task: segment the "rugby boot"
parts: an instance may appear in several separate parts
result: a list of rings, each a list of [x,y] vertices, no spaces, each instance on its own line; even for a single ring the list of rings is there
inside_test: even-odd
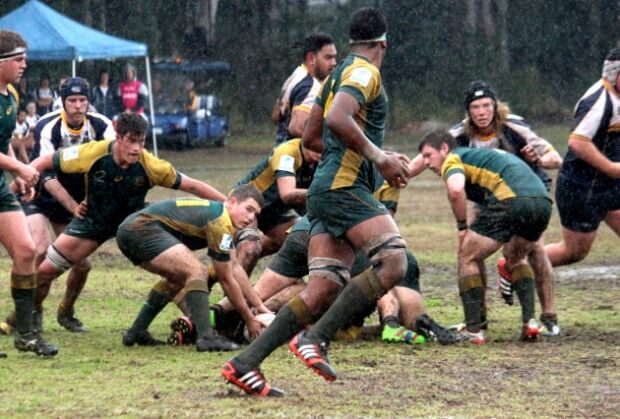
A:
[[[528,322],[523,324],[521,334],[519,340],[525,342],[532,342],[536,341],[540,332],[540,328],[541,328],[536,319],[532,318]]]
[[[455,335],[456,342],[460,343],[464,342],[468,342],[477,345],[482,345],[486,344],[486,338],[484,332],[481,330],[477,332],[468,331],[467,327],[464,326],[458,330]]]
[[[305,332],[302,331],[293,338],[288,344],[289,350],[309,368],[329,382],[336,380],[337,376],[336,372],[330,367],[327,355],[327,348],[324,342],[316,343],[310,340],[305,337]]]
[[[272,387],[268,384],[260,369],[252,369],[245,367],[234,358],[226,362],[220,373],[224,376],[226,382],[234,385],[251,395],[266,397],[280,397],[284,396],[284,392],[278,388]]]
[[[171,345],[176,345],[178,346],[194,344],[196,341],[196,332],[193,323],[189,317],[181,316],[171,322],[170,326],[171,330],[171,335],[167,338],[167,343]]]
[[[145,330],[137,330],[129,329],[124,332],[122,340],[123,345],[129,347],[136,345],[139,346],[157,346],[164,345],[164,342],[153,338],[149,332]]]
[[[237,350],[241,347],[237,344],[220,335],[214,330],[212,329],[208,336],[200,337],[196,339],[196,350],[199,352],[227,352]]]
[[[500,294],[504,301],[508,305],[514,305],[514,299],[512,283],[512,276],[506,268],[506,258],[501,258],[497,263],[497,268],[499,276],[498,283],[498,287]]]
[[[540,330],[541,335],[547,337],[556,337],[560,335],[561,330],[558,324],[557,315],[552,313],[541,313],[540,320],[542,324]]]
[[[382,335],[382,341],[390,343],[399,343],[420,344],[425,343],[428,341],[425,336],[417,333],[402,326],[396,327],[392,327],[387,324],[383,326]]]
[[[426,314],[422,314],[416,318],[415,325],[415,331],[423,335],[430,341],[436,340],[438,342],[443,345],[453,344],[456,343],[456,338],[454,334],[434,321],[431,317]]]
[[[74,317],[74,308],[70,307],[69,309],[59,309],[57,313],[57,322],[67,330],[74,333],[83,333],[88,330],[78,318]]]
[[[45,342],[41,336],[38,333],[32,332],[27,334],[21,335],[17,334],[14,341],[14,345],[17,350],[21,352],[32,352],[41,357],[50,357],[55,356],[58,352],[58,348],[54,345]]]

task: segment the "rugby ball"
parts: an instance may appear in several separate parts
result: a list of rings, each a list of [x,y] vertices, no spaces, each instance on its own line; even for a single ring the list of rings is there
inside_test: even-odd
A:
[[[261,313],[256,315],[256,318],[267,327],[272,323],[275,317],[275,314],[271,313]],[[243,335],[244,333],[244,338],[249,342],[250,342],[254,339],[250,337],[246,324],[244,327]]]

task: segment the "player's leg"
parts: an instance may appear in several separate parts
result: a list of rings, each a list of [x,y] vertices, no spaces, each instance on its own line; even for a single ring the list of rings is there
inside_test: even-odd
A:
[[[555,293],[554,274],[553,269],[545,251],[544,240],[542,236],[536,243],[534,250],[528,254],[528,260],[533,269],[536,289],[542,311],[540,318],[542,325],[541,333],[546,336],[558,336],[560,332],[558,321],[557,311],[555,303]]]
[[[461,248],[458,254],[458,280],[459,292],[463,306],[465,319],[465,328],[459,332],[458,340],[469,341],[476,344],[485,344],[485,339],[481,331],[482,326],[484,302],[484,284],[479,270],[480,265],[480,261],[484,260],[498,250],[501,246],[500,242],[477,232],[470,228],[466,233],[462,243]],[[479,221],[483,217],[479,217]]]
[[[35,305],[38,310],[42,310],[42,305],[49,292],[53,280],[57,278],[76,263],[85,259],[93,253],[100,245],[99,241],[73,236],[63,233],[48,247],[46,257],[37,269],[36,277],[37,279],[37,292]]]
[[[65,293],[57,311],[57,319],[58,323],[71,332],[81,333],[87,330],[79,319],[75,317],[74,305],[82,291],[87,280],[91,267],[90,257],[76,262],[69,271],[67,276]],[[67,223],[58,223],[52,222],[52,227],[57,236],[63,233]]]
[[[586,232],[580,232],[571,230],[563,226],[562,231],[562,241],[555,243],[545,245],[545,251],[551,264],[553,267],[571,264],[582,260],[587,256],[596,237],[596,231]]]
[[[15,304],[16,324],[15,347],[21,351],[30,351],[42,356],[55,356],[59,348],[45,342],[33,328],[32,318],[35,305],[36,281],[34,271],[35,246],[30,235],[25,215],[21,210],[0,211],[0,241],[7,250],[13,262],[11,274],[11,293]],[[19,204],[15,203],[15,207],[19,209]]]

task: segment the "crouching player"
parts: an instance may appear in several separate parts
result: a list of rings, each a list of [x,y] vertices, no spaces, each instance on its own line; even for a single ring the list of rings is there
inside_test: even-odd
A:
[[[263,326],[249,310],[235,276],[245,276],[242,280],[248,281],[245,272],[235,261],[232,239],[236,230],[244,228],[253,223],[260,212],[263,201],[261,194],[251,185],[241,185],[234,190],[224,203],[194,198],[180,198],[159,202],[129,216],[119,227],[117,234],[117,243],[123,254],[135,264],[148,271],[164,277],[151,290],[143,306],[130,329],[126,331],[122,341],[125,346],[142,345],[152,346],[164,343],[153,338],[146,329],[157,315],[178,292],[185,287],[185,302],[197,333],[196,347],[198,351],[228,351],[237,349],[237,345],[218,335],[209,325],[209,303],[208,268],[198,260],[192,251],[208,247],[208,254],[212,259],[216,274],[225,293],[246,322],[251,336],[258,336]],[[254,298],[253,305],[259,311],[263,306],[259,298]]]
[[[480,344],[486,344],[486,338],[481,328],[481,316],[485,292],[479,268],[484,260],[503,247],[507,269],[511,272],[514,288],[521,304],[523,325],[520,339],[525,341],[536,340],[540,327],[535,319],[534,286],[534,273],[526,258],[535,248],[550,219],[552,204],[549,194],[540,178],[519,158],[509,153],[492,149],[457,147],[454,138],[445,131],[439,130],[428,134],[422,141],[419,147],[425,165],[445,180],[451,208],[457,221],[458,237],[458,286],[464,310],[466,326],[458,331],[457,340]],[[480,204],[480,212],[472,226],[467,224],[467,199]]]

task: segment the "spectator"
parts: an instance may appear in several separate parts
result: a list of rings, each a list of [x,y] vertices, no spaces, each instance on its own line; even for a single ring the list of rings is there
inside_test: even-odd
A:
[[[31,132],[31,128],[26,120],[26,111],[20,109],[18,112],[15,128],[12,135],[11,141],[11,145],[14,151],[16,158],[27,165],[30,161],[29,154],[33,147],[33,137]]]
[[[25,109],[27,103],[31,101],[36,100],[33,96],[32,92],[30,91],[28,79],[23,76],[18,85],[16,86],[19,97],[19,109]]]
[[[37,103],[37,112],[39,115],[43,115],[51,111],[54,100],[57,95],[55,91],[50,87],[50,79],[48,75],[43,75],[40,80],[39,86],[34,90],[34,97]]]
[[[115,99],[113,90],[110,88],[109,77],[109,72],[104,69],[99,73],[99,82],[93,89],[91,93],[91,101],[97,112],[102,114],[111,119],[113,118],[116,113]]]
[[[128,63],[125,68],[123,81],[119,82],[118,90],[119,106],[119,111],[137,113],[144,116],[144,108],[148,92],[147,87],[139,80],[138,80],[135,67]]]
[[[40,115],[36,112],[37,110],[37,105],[35,101],[31,101],[26,104],[25,108],[26,112],[26,121],[30,127],[34,127],[39,120],[40,119]]]

